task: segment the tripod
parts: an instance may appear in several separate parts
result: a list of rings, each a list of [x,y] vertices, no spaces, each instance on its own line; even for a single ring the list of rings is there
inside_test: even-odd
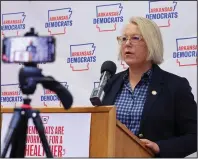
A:
[[[5,158],[8,151],[8,149],[10,145],[12,146],[10,154],[11,159],[12,158],[21,158],[25,157],[26,149],[26,139],[27,135],[28,121],[30,118],[32,119],[36,129],[37,130],[47,157],[52,158],[53,157],[47,140],[45,135],[44,128],[41,118],[39,115],[39,111],[37,110],[33,110],[30,105],[31,99],[28,98],[28,95],[30,95],[34,93],[36,89],[36,85],[45,77],[42,74],[42,70],[37,68],[35,64],[25,64],[26,67],[20,69],[19,74],[19,78],[20,88],[23,94],[27,95],[27,98],[24,98],[23,101],[24,102],[21,108],[16,108],[15,107],[13,116],[9,126],[8,131],[5,138],[5,143],[1,157]]]
[[[30,118],[32,119],[36,129],[37,130],[43,146],[45,152],[47,157],[49,158],[53,158],[53,156],[50,150],[50,148],[44,132],[44,127],[40,116],[39,115],[39,111],[37,110],[33,110],[30,105],[31,99],[25,97],[23,106],[20,108],[16,108],[15,107],[14,112],[6,137],[5,142],[5,146],[3,150],[3,152],[1,156],[3,158],[5,158],[9,147],[12,143],[12,148],[10,154],[10,158],[23,158],[25,157],[26,145],[27,129],[28,125],[28,121]]]
[[[25,156],[26,140],[26,136],[28,124],[28,119],[30,118],[32,119],[37,131],[38,131],[43,147],[47,157],[53,157],[51,152],[45,135],[44,128],[42,121],[39,115],[39,111],[37,110],[33,110],[30,105],[31,99],[27,98],[24,98],[24,103],[22,107],[20,108],[16,108],[15,107],[14,112],[7,134],[6,133],[5,147],[1,156],[3,158],[5,158],[9,147],[12,143],[12,147],[10,155],[11,158],[18,157],[16,158],[21,158]],[[63,104],[65,109],[69,109],[71,107],[73,100],[73,98],[69,92],[58,82],[52,78],[50,77],[46,77],[42,75],[42,70],[38,68],[37,68],[35,64],[25,64],[26,67],[20,69],[19,76],[20,90],[21,88],[22,93],[28,96],[29,95],[34,94],[36,87],[37,83],[41,83],[45,89],[49,89],[52,91],[56,92],[57,95]],[[64,100],[66,96],[67,100]]]

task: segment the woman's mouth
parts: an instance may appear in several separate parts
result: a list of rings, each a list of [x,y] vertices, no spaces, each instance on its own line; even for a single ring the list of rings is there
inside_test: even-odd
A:
[[[129,55],[134,54],[132,53],[128,51],[124,53],[127,55]]]

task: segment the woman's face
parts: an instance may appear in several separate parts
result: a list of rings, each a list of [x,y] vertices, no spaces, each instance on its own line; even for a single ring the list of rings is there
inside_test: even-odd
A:
[[[147,59],[148,51],[146,44],[143,38],[142,37],[140,32],[136,24],[131,23],[131,24],[126,25],[126,26],[124,29],[123,34],[119,39],[121,45],[121,49],[122,55],[121,53],[122,58],[126,63],[126,64],[130,66],[131,65],[137,65],[145,63]]]

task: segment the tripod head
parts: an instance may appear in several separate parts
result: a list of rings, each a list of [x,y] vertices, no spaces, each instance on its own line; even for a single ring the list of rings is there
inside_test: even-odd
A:
[[[42,70],[38,68],[37,69],[37,64],[32,62],[27,62],[29,63],[23,63],[24,67],[20,69],[19,74],[19,82],[20,88],[23,94],[28,95],[26,96],[33,94],[34,94],[34,93],[36,89],[37,82],[36,82],[35,78],[39,78],[43,77],[42,72],[41,74]],[[30,32],[25,33],[24,36],[38,36],[38,32],[36,35],[34,28],[30,28]]]
[[[34,94],[35,90],[36,90],[36,86],[38,82],[38,79],[44,77],[42,74],[42,70],[38,68],[36,64],[24,64],[25,67],[21,68],[19,72],[19,80],[20,88],[23,94],[29,95]]]

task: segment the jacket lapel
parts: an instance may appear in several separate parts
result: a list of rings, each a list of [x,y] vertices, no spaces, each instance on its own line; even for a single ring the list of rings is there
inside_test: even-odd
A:
[[[140,125],[140,130],[142,129],[144,122],[146,119],[147,115],[148,115],[150,110],[154,103],[158,98],[162,90],[163,80],[162,75],[162,71],[159,66],[155,65],[154,64],[153,69],[152,76],[150,85],[149,85],[148,89],[147,96],[143,111],[142,116],[141,122]]]
[[[106,94],[103,100],[103,105],[114,105],[114,102],[116,98],[116,96],[119,92],[120,91],[122,86],[123,86],[123,79],[124,75],[128,70],[128,69],[122,72],[117,75],[114,76],[108,83],[105,87],[104,90],[105,94]]]

